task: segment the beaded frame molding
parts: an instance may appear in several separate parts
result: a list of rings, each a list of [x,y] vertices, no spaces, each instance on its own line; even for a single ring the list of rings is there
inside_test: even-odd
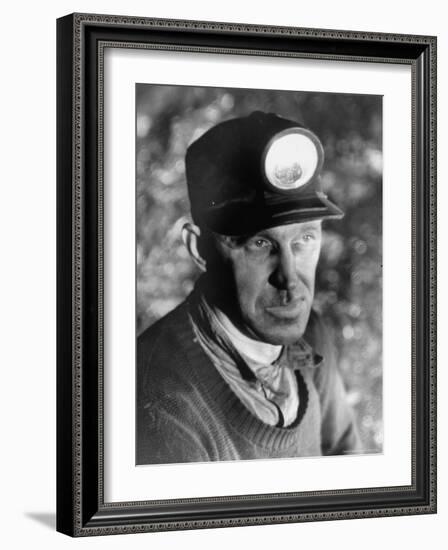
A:
[[[178,20],[86,14],[73,14],[57,20],[57,290],[58,294],[57,379],[57,530],[71,536],[82,536],[357,518],[436,513],[436,37]],[[412,72],[412,244],[412,485],[373,488],[155,501],[148,501],[109,503],[104,501],[103,470],[103,109],[104,51],[106,47],[271,56],[366,62],[408,64]]]

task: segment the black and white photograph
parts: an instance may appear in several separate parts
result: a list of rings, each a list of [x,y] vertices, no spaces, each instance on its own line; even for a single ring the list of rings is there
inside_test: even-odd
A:
[[[1,100],[3,140],[2,175],[2,346],[2,547],[6,550],[297,550],[385,550],[397,543],[401,550],[443,550],[448,524],[448,431],[444,424],[448,414],[448,338],[448,214],[448,164],[443,161],[448,145],[448,36],[444,3],[430,0],[419,6],[381,0],[365,5],[356,0],[305,2],[207,2],[203,0],[39,2],[7,2],[4,14]]]
[[[57,531],[75,537],[180,531],[185,545],[188,531],[269,525],[274,530],[269,546],[278,544],[281,524],[301,523],[298,541],[315,545],[324,524],[344,520],[324,544],[386,545],[394,536],[375,541],[376,519],[437,514],[436,378],[436,85],[437,37],[420,32],[400,33],[400,24],[388,31],[319,26],[316,20],[306,27],[259,24],[252,12],[245,23],[78,12],[57,20],[57,270]],[[347,538],[345,520],[359,519],[357,536]]]
[[[139,82],[136,86],[136,180],[135,185],[136,229],[136,465],[378,454],[383,450],[383,413],[382,312],[382,158],[383,98],[379,95],[168,85]]]

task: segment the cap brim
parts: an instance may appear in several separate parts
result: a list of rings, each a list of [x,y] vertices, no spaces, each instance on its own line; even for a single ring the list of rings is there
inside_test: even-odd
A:
[[[250,234],[261,230],[284,225],[324,219],[341,219],[345,213],[323,193],[317,192],[311,196],[299,198],[295,201],[285,197],[270,204],[266,203],[259,207],[242,203],[232,204],[210,209],[202,218],[201,222],[214,232],[231,236],[238,236]]]

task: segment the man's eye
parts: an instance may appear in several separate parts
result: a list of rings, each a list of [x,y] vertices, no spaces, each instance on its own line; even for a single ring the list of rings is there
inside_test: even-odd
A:
[[[315,240],[315,235],[312,233],[307,233],[302,236],[302,240],[305,242],[309,242],[313,240]]]
[[[271,245],[270,241],[260,238],[255,238],[257,239],[252,239],[248,244],[250,249],[260,250],[269,248]]]
[[[315,233],[309,232],[311,233],[306,233],[302,235],[296,240],[294,241],[294,245],[300,247],[300,246],[312,244],[316,239],[316,237]]]

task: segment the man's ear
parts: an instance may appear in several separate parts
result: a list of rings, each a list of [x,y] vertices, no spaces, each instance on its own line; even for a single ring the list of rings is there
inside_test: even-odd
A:
[[[201,237],[201,232],[200,228],[196,225],[188,222],[183,226],[181,234],[183,242],[195,264],[196,264],[201,271],[206,272],[206,262],[199,252],[198,242]]]

